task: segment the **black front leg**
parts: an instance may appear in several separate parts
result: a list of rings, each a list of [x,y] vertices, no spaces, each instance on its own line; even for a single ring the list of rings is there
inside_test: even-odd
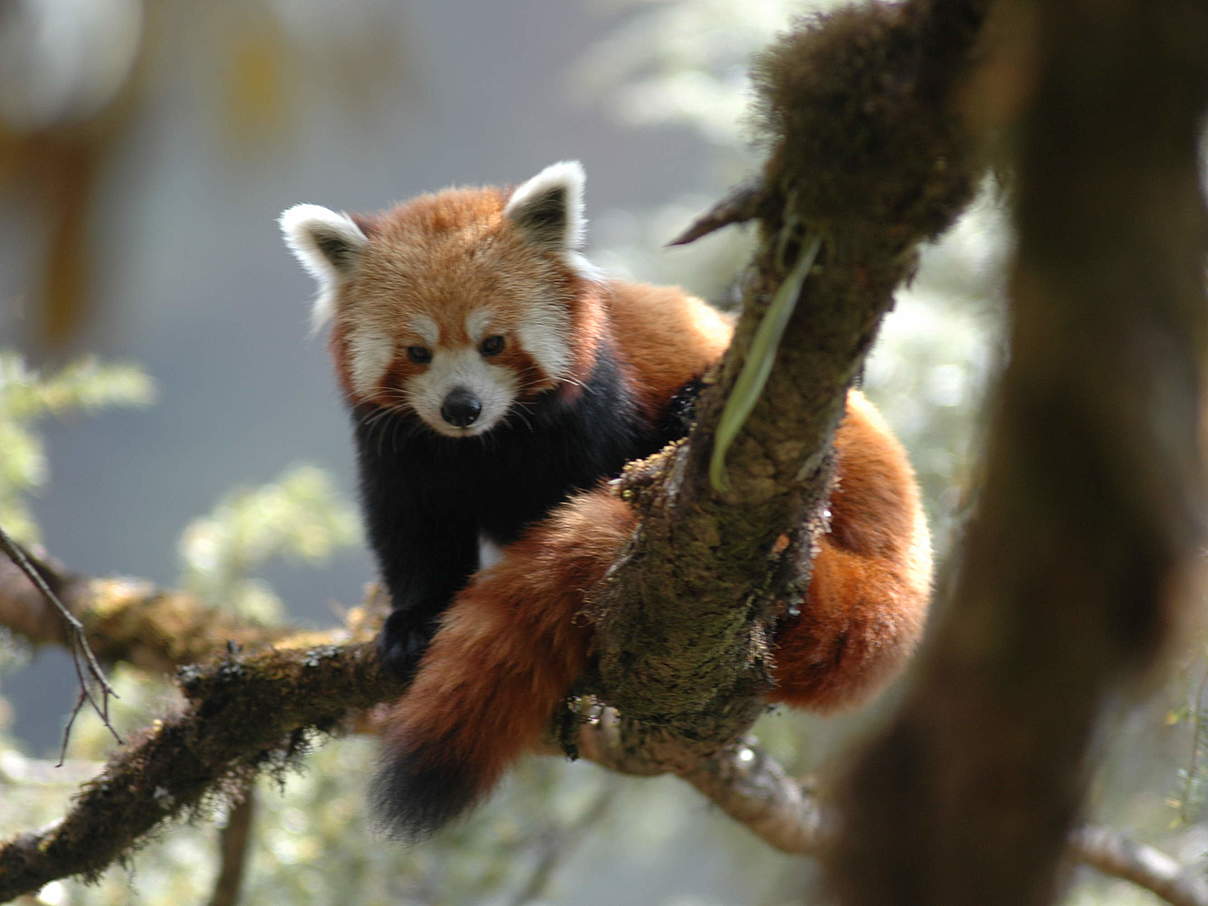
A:
[[[458,532],[449,531],[450,526],[419,526],[420,531],[397,532],[386,537],[375,546],[383,579],[391,598],[392,610],[378,639],[380,654],[388,667],[403,676],[410,676],[436,630],[441,614],[478,567],[477,534],[471,525]]]
[[[439,616],[478,567],[478,525],[458,503],[441,471],[418,448],[382,451],[365,441],[358,434],[363,506],[368,536],[377,558],[380,575],[390,596],[393,609],[379,637],[379,649],[386,665],[404,677],[413,672],[437,627]]]

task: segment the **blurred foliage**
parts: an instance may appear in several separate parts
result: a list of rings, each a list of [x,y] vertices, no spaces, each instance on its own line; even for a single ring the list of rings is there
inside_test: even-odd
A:
[[[1187,690],[1184,702],[1167,712],[1166,723],[1169,727],[1187,726],[1190,738],[1185,762],[1178,770],[1178,786],[1166,802],[1177,813],[1171,823],[1173,827],[1194,826],[1202,816],[1208,793],[1208,650],[1201,650],[1200,655],[1183,668],[1181,683]]]
[[[572,85],[581,96],[605,95],[621,120],[639,126],[687,125],[725,149],[733,148],[739,125],[748,121],[750,94],[748,71],[751,56],[796,17],[840,5],[839,0],[702,0],[651,3],[646,0],[600,0],[598,7],[628,8],[636,12],[625,25],[599,40],[580,64]]]
[[[0,473],[0,523],[11,536],[25,543],[38,542],[38,532],[26,502],[28,495],[44,486],[49,479],[46,455],[40,437],[32,428],[38,419],[76,411],[93,412],[107,407],[145,405],[151,402],[155,394],[150,379],[134,365],[102,364],[92,358],[85,358],[46,378],[29,369],[18,354],[0,350]]]
[[[41,285],[28,304],[37,340],[58,346],[68,342],[91,311],[96,247],[103,233],[93,211],[115,159],[131,150],[125,139],[150,112],[156,97],[151,83],[156,63],[182,64],[179,38],[186,34],[203,47],[213,93],[200,99],[212,111],[220,133],[231,137],[240,152],[269,140],[284,141],[304,103],[331,103],[354,115],[372,113],[374,103],[415,73],[411,72],[406,13],[388,0],[362,0],[351,5],[272,0],[250,0],[237,4],[200,4],[171,0],[11,0],[0,7],[0,191],[29,205],[33,232],[45,231],[40,263]]]
[[[249,619],[266,623],[278,622],[285,617],[285,607],[266,583],[253,577],[254,570],[270,558],[281,557],[315,565],[321,564],[338,548],[351,546],[360,539],[360,523],[354,507],[337,496],[327,475],[313,466],[295,466],[273,482],[254,489],[237,490],[223,499],[211,514],[195,520],[184,531],[179,546],[184,566],[180,585],[213,605],[227,607]]]

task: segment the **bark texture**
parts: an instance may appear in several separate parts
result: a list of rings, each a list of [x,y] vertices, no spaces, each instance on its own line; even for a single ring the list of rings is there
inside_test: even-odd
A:
[[[288,632],[288,639],[307,639],[311,647],[244,655],[230,653],[207,669],[189,668],[181,675],[194,698],[188,710],[158,723],[111,759],[97,777],[85,783],[73,810],[57,825],[0,843],[0,902],[51,880],[79,873],[88,877],[131,852],[145,835],[208,798],[228,794],[236,800],[250,791],[249,777],[301,755],[316,726],[342,725],[372,731],[373,721],[353,709],[397,696],[397,682],[375,670],[370,646],[338,644],[362,633],[354,610],[348,630],[331,630],[325,636]],[[767,844],[790,854],[815,855],[833,840],[840,824],[814,797],[749,740],[741,740],[680,771],[683,779]],[[1148,889],[1177,906],[1208,906],[1208,884],[1162,853],[1103,827],[1079,829],[1068,841],[1069,857]],[[79,620],[91,626],[99,609],[112,619],[129,609],[130,623],[151,630],[145,619],[152,601],[173,600],[169,621],[184,619],[193,625],[215,624],[217,613],[189,597],[134,580],[91,580],[51,571],[49,578],[62,590],[76,582],[77,593],[67,595]],[[607,709],[598,719],[580,727],[577,744],[584,757],[616,772],[645,775],[667,770],[646,754],[627,752],[616,713]],[[18,571],[0,571],[0,624],[10,618],[30,626],[49,605],[29,593],[33,588]],[[224,836],[224,868],[214,899],[227,895],[243,863],[248,809],[236,805]],[[156,673],[181,649],[162,646],[164,632],[151,631],[128,640],[119,659]],[[34,764],[23,766],[18,782],[44,782],[53,768]],[[692,762],[689,754],[676,754],[664,740],[664,755],[671,764]],[[109,585],[142,591],[115,604]],[[256,709],[255,732],[249,732],[248,713]],[[286,714],[275,715],[281,701],[293,704]],[[85,765],[72,765],[69,770],[87,777]],[[226,648],[220,639],[210,638],[217,652]],[[247,635],[263,631],[260,627],[243,626]],[[227,617],[224,629],[241,628]]]
[[[190,704],[181,713],[158,720],[139,738],[132,740],[109,761],[100,775],[82,786],[69,813],[49,829],[16,837],[0,846],[0,902],[36,890],[49,881],[71,875],[93,877],[164,821],[189,813],[208,798],[237,793],[255,774],[281,766],[305,752],[313,731],[333,728],[350,713],[401,694],[402,684],[381,670],[373,643],[283,651],[269,650],[247,658],[232,654],[208,668],[185,668],[180,681]]]
[[[625,716],[628,748],[649,753],[670,737],[674,751],[705,759],[742,734],[760,711],[756,694],[765,688],[766,627],[808,583],[809,556],[832,481],[831,444],[846,394],[893,300],[893,290],[914,272],[916,246],[941,232],[957,217],[970,197],[981,170],[955,107],[956,88],[967,71],[987,5],[984,1],[857,5],[801,25],[770,48],[755,65],[768,157],[759,192],[746,185],[688,232],[698,234],[722,223],[757,215],[763,241],[746,279],[742,316],[717,380],[702,393],[698,424],[686,443],[658,464],[631,471],[621,483],[643,518],[631,546],[595,603],[602,626],[599,689]],[[762,316],[803,252],[816,239],[823,243],[788,324],[764,393],[728,451],[729,491],[714,490],[707,477],[714,430]]]

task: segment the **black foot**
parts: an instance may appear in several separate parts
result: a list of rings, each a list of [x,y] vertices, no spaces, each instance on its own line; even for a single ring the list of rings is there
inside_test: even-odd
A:
[[[395,610],[388,616],[378,637],[379,655],[385,667],[405,680],[413,677],[436,629],[435,620],[423,619],[416,623],[414,615],[403,611]]]

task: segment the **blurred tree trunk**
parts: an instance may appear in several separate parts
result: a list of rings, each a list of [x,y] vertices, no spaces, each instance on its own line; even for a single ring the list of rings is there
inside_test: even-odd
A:
[[[1013,905],[1052,903],[1060,890],[1063,844],[1084,800],[1088,748],[1103,710],[1120,699],[1159,653],[1189,588],[1203,538],[1202,457],[1197,438],[1208,310],[1204,293],[1205,225],[1197,146],[1208,84],[1208,8],[1203,3],[1089,2],[1038,3],[1015,0],[1000,10],[1014,53],[994,68],[1018,104],[1015,217],[1020,243],[1013,273],[1010,360],[994,406],[982,499],[966,537],[946,619],[933,633],[918,681],[891,725],[860,757],[846,779],[842,831],[828,857],[832,882],[844,904]]]

